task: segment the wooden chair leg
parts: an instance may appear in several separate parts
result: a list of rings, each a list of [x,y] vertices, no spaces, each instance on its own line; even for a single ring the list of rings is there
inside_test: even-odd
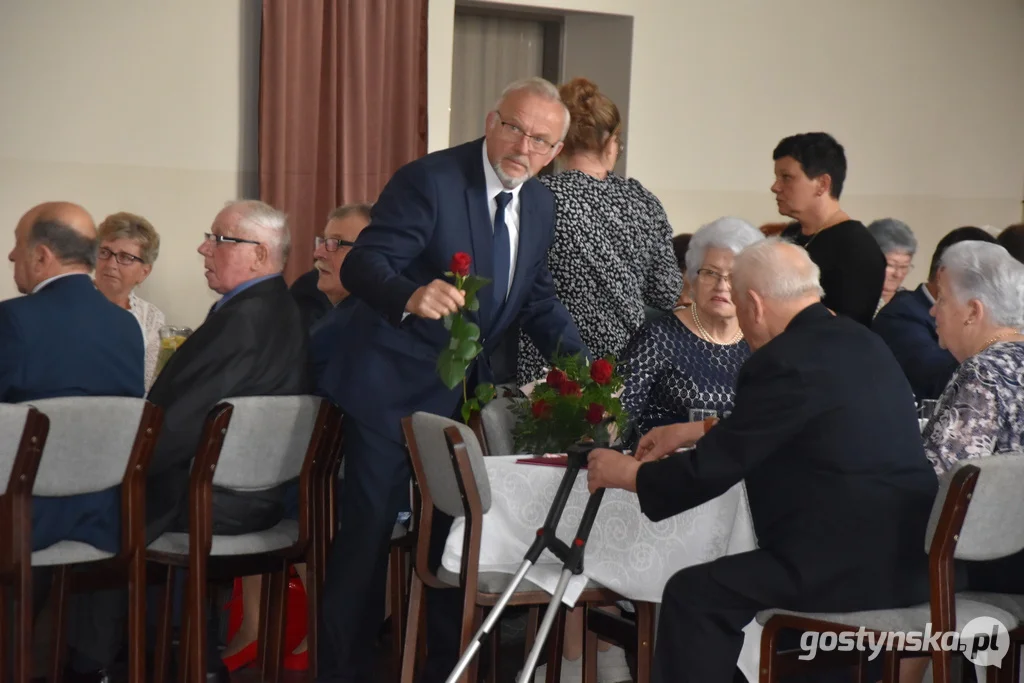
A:
[[[128,569],[128,626],[129,666],[128,679],[130,683],[146,683],[146,590],[147,590],[145,557],[140,549],[130,561]]]
[[[189,631],[191,636],[189,657],[190,663],[189,674],[192,681],[199,683],[205,681],[207,669],[207,642],[208,622],[207,575],[205,558],[201,558],[191,563],[188,582],[190,586],[187,609],[190,613],[191,623]]]
[[[264,683],[279,683],[282,673],[282,664],[284,655],[285,605],[287,597],[288,575],[286,570],[270,573],[270,591],[269,622],[267,626],[262,669]]]
[[[179,630],[178,675],[178,683],[188,683],[192,680],[190,662],[192,654],[194,626],[191,611],[192,593],[192,582],[190,578],[191,571],[186,570],[186,577],[183,598],[181,608],[181,621]]]
[[[154,655],[153,683],[165,683],[170,663],[171,631],[173,612],[173,598],[175,571],[168,567],[166,571],[166,576],[157,619],[156,647]]]
[[[597,666],[598,638],[596,633],[589,628],[589,618],[591,611],[596,608],[588,604],[586,604],[581,607],[584,610],[583,623],[584,634],[582,675],[583,683],[597,683]]]
[[[468,676],[465,683],[477,683],[479,680],[479,675],[481,656],[479,653],[472,661],[469,667],[467,668]],[[472,640],[472,636],[476,633],[483,621],[484,607],[476,606],[473,611],[472,629],[472,633],[466,643]],[[465,646],[460,650],[460,654],[465,651]]]
[[[932,679],[933,683],[951,683],[952,678],[951,671],[951,660],[950,653],[939,648],[931,653],[932,661]],[[890,656],[890,652],[886,652],[886,658]],[[888,664],[886,667],[886,673],[888,673]]]
[[[547,669],[546,683],[558,683],[561,679],[561,668],[563,659],[565,624],[566,626],[566,609],[564,605],[559,605],[557,616],[553,624],[551,633],[549,635],[549,655]]]
[[[50,679],[51,683],[62,683],[64,676],[64,671],[67,654],[66,626],[70,581],[69,568],[65,566],[54,567],[51,594],[52,606],[51,641],[51,668]]]
[[[257,640],[258,646],[257,658],[261,670],[265,671],[268,665],[269,652],[268,647],[268,632],[272,617],[272,574],[266,573],[261,576],[260,609]]]
[[[319,558],[307,558],[306,567],[306,578],[307,640],[307,645],[309,665],[309,679],[315,681],[317,677],[317,658],[319,617],[321,589],[322,585],[317,577]]]
[[[11,663],[8,645],[11,634],[9,629],[7,616],[8,612],[7,586],[0,583],[0,671],[6,671],[8,667]]]
[[[652,674],[656,615],[656,604],[647,602],[636,603],[637,630],[636,669],[636,683],[650,683]]]
[[[414,573],[412,578],[409,601],[407,628],[403,648],[403,657],[400,675],[400,683],[413,683],[417,667],[418,657],[420,628],[424,614],[424,604],[423,600],[424,586],[419,577]]]
[[[405,633],[405,612],[406,606],[403,547],[392,544],[390,551],[390,570],[389,575],[390,590],[392,654],[393,670],[397,672],[401,670],[403,655],[402,641]]]
[[[14,683],[29,683],[32,673],[33,596],[32,583],[32,570],[30,566],[21,566],[18,572],[13,598],[15,602],[14,643],[13,661],[14,667]]]
[[[888,650],[883,654],[883,674],[882,683],[899,683],[900,665],[900,659],[899,652]],[[942,679],[938,679],[933,676],[933,683],[939,683]],[[947,675],[944,683],[951,683]]]

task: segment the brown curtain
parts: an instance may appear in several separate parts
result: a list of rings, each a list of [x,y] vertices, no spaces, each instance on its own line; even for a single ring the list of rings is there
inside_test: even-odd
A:
[[[289,282],[311,268],[314,237],[320,232],[331,209],[344,203],[375,200],[395,169],[426,153],[427,0],[263,0],[259,121],[259,157],[260,199],[288,213],[294,243],[285,275]]]

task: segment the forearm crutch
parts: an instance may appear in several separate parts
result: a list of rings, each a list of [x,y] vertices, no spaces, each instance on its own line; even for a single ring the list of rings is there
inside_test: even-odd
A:
[[[445,683],[455,683],[467,668],[481,647],[482,641],[493,629],[518,586],[545,550],[549,550],[564,563],[562,572],[541,624],[534,644],[518,681],[524,683],[531,678],[545,641],[554,621],[571,576],[582,573],[585,547],[605,490],[601,488],[590,496],[575,537],[570,546],[556,537],[556,530],[578,474],[587,461],[588,455],[598,445],[589,443],[573,445],[567,454],[567,466],[543,526],[537,532],[536,537],[511,581],[483,622]]]

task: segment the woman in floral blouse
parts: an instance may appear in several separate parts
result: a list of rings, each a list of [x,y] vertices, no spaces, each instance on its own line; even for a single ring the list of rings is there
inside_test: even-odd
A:
[[[125,212],[109,215],[97,228],[98,249],[95,279],[96,286],[109,300],[132,313],[137,319],[142,330],[145,347],[145,388],[147,393],[155,380],[155,370],[160,348],[159,330],[165,323],[164,313],[156,306],[138,296],[134,289],[147,278],[159,253],[160,238],[150,222],[141,216]]]

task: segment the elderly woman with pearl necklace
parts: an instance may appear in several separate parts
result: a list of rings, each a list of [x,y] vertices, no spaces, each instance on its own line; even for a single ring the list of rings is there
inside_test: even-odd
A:
[[[686,255],[686,275],[693,303],[646,324],[633,338],[620,359],[626,383],[620,400],[632,419],[632,428],[627,438],[631,443],[655,426],[690,421],[692,411],[712,411],[721,417],[732,409],[736,376],[750,352],[739,327],[732,298],[731,275],[734,258],[744,247],[764,239],[763,234],[747,222],[736,218],[721,218],[700,228],[692,237]]]

